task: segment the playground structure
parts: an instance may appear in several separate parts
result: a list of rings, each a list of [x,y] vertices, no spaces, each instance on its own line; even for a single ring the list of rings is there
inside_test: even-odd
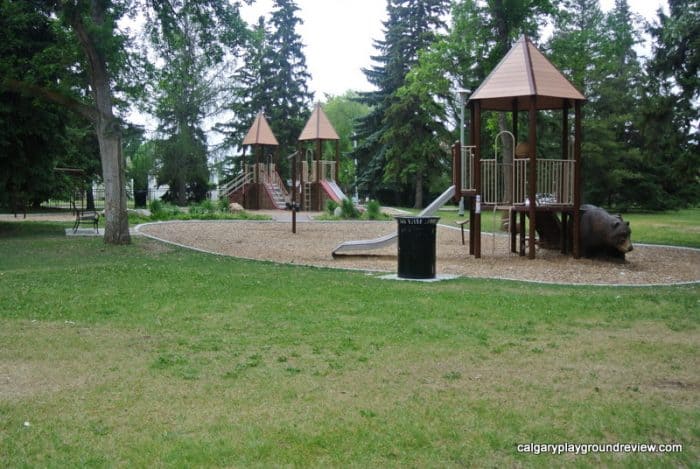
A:
[[[536,236],[543,247],[560,249],[563,254],[572,249],[574,258],[580,258],[579,240],[581,189],[581,106],[585,98],[526,37],[522,36],[471,96],[468,102],[470,117],[469,146],[463,141],[453,147],[453,180],[457,189],[456,198],[468,197],[470,238],[469,253],[481,258],[481,210],[503,210],[509,213],[510,250],[525,255],[526,246],[529,259],[535,259]],[[539,158],[537,154],[537,113],[544,110],[551,111],[560,110],[562,118],[561,159]],[[485,158],[482,143],[482,111],[511,112],[512,131],[500,131],[495,140],[493,158]],[[526,142],[518,142],[518,114],[524,111],[528,112]],[[569,112],[574,109],[574,136],[572,142],[570,134]],[[499,152],[498,141],[508,150]],[[520,234],[520,249],[516,245],[516,236]],[[528,227],[527,239],[525,234],[526,219]]]
[[[220,195],[240,204],[247,209],[284,209],[293,206],[309,211],[322,211],[326,200],[330,199],[339,204],[343,199],[347,198],[336,182],[339,168],[339,136],[318,103],[299,137],[299,151],[293,156],[302,155],[292,161],[292,194],[290,194],[278,172],[278,142],[262,112],[258,113],[242,143],[244,149],[242,157],[243,170],[239,176],[220,187]],[[326,141],[335,141],[335,160],[323,160],[323,148]],[[249,145],[253,148],[254,161],[247,164],[245,150]]]
[[[283,181],[277,172],[279,157],[277,149],[278,142],[262,112],[259,112],[247,133],[242,143],[244,148],[242,157],[243,165],[243,171],[239,176],[221,187],[220,192],[221,196],[226,197],[232,202],[237,202],[247,209],[284,209],[288,193]],[[247,146],[251,146],[254,159],[251,164],[246,162],[246,150]]]
[[[581,105],[586,99],[526,37],[522,36],[469,99],[470,118],[470,145],[464,145],[464,138],[453,147],[453,185],[418,216],[430,216],[453,196],[458,201],[463,197],[469,198],[469,254],[481,258],[481,209],[507,211],[511,252],[525,254],[527,244],[528,258],[535,259],[536,236],[542,247],[560,249],[563,254],[573,250],[574,259],[581,257],[579,244],[581,187]],[[537,110],[562,110],[561,159],[553,159],[537,157]],[[490,159],[482,157],[482,111],[512,112],[512,131],[500,131],[494,140],[494,156]],[[382,248],[396,241],[397,233],[392,233],[378,238],[342,242],[333,251],[334,256]],[[528,142],[518,142],[518,114],[523,111],[528,111]],[[570,138],[569,110],[574,109],[574,139]],[[521,239],[518,250],[516,239],[518,233]],[[526,217],[529,234],[525,236]],[[499,141],[505,149],[499,149]]]
[[[559,249],[563,254],[572,251],[574,259],[580,257],[581,153],[581,107],[586,99],[535,46],[527,37],[522,36],[469,98],[470,123],[469,144],[465,144],[464,136],[453,148],[453,184],[421,216],[429,216],[450,199],[467,198],[469,209],[469,254],[481,258],[481,210],[507,211],[511,252],[534,259],[536,255],[536,244],[549,249]],[[339,136],[318,103],[298,138],[299,146],[292,163],[292,195],[288,194],[272,160],[260,164],[261,146],[277,146],[277,140],[260,112],[242,144],[254,146],[255,163],[227,187],[225,194],[243,193],[244,208],[298,208],[303,210],[322,211],[326,200],[331,199],[338,203],[346,198],[336,183],[339,169]],[[561,158],[538,157],[537,132],[537,116],[539,111],[561,111]],[[493,158],[484,158],[482,124],[482,111],[511,112],[512,130],[501,130],[495,138]],[[378,238],[343,242],[334,249],[333,256],[382,247],[397,240],[395,233]],[[527,138],[519,142],[519,114],[527,111]],[[324,160],[324,143],[335,142],[335,160]],[[574,109],[573,136],[568,115]],[[273,206],[264,206],[267,200]]]
[[[346,196],[337,184],[339,167],[339,137],[320,105],[317,103],[298,139],[299,144],[298,151],[301,160],[296,167],[296,173],[293,177],[293,184],[298,184],[299,201],[295,201],[302,210],[313,211],[320,211],[324,210],[325,201],[330,199],[339,204]],[[334,142],[335,155],[333,160],[323,160],[324,141]]]

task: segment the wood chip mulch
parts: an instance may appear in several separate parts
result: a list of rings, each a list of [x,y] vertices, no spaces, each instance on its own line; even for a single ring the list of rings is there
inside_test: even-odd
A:
[[[557,251],[539,249],[535,261],[510,253],[508,236],[486,234],[482,236],[482,257],[478,259],[468,255],[468,247],[462,245],[460,231],[439,225],[437,237],[437,271],[441,274],[453,274],[469,277],[509,279],[552,283],[610,285],[659,285],[694,282],[700,282],[700,250],[636,244],[624,263],[585,259],[576,260]],[[396,222],[305,222],[297,224],[297,234],[291,234],[291,223],[277,222],[228,221],[223,222],[200,221],[194,222],[171,222],[143,225],[138,230],[143,234],[165,241],[229,256],[285,263],[373,271],[397,272],[397,245],[375,251],[367,251],[365,256],[331,257],[332,250],[342,241],[373,238],[397,231]]]

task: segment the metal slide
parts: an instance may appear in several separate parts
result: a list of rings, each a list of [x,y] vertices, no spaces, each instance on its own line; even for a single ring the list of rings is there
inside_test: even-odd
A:
[[[390,245],[396,241],[399,233],[395,232],[384,236],[372,239],[347,241],[340,244],[333,250],[332,254],[334,257],[340,255],[349,255],[354,251],[365,251],[383,248]],[[433,216],[438,210],[441,207],[453,197],[457,188],[453,185],[446,190],[427,207],[417,215],[420,216]]]

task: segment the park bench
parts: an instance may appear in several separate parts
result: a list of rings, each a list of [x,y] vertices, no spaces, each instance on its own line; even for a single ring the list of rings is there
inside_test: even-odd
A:
[[[88,224],[92,225],[96,232],[98,232],[99,222],[99,212],[92,210],[90,211],[76,210],[76,219],[73,228],[73,233],[77,232],[78,227],[82,224]]]

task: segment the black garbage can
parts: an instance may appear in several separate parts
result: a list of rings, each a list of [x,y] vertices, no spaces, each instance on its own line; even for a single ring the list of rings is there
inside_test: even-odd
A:
[[[436,277],[436,227],[439,217],[396,217],[398,224],[398,277],[413,279],[431,279]]]

